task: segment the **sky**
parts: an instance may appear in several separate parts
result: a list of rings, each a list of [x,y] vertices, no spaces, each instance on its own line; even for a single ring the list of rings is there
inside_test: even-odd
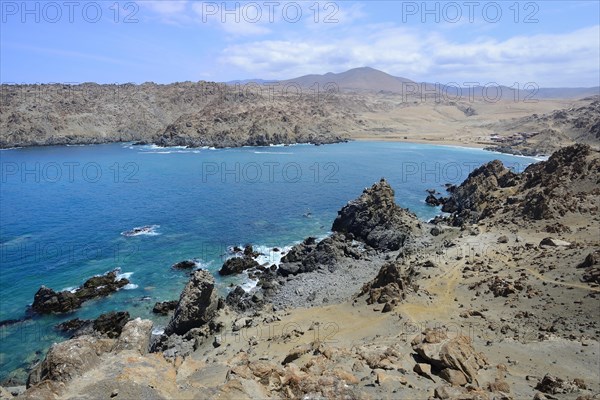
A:
[[[585,87],[600,86],[600,1],[460,1],[452,2],[384,1],[353,2],[347,1],[270,1],[238,2],[175,0],[140,1],[80,1],[0,1],[0,82],[5,83],[126,83],[194,81],[225,81],[254,78],[287,79],[313,73],[342,72],[352,68],[369,66],[399,77],[435,83],[495,83],[511,86],[533,82],[540,87]]]

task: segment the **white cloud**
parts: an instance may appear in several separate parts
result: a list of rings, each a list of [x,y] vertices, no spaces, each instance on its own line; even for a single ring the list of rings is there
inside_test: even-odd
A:
[[[492,81],[504,84],[535,82],[544,87],[557,86],[599,86],[598,75],[600,59],[600,26],[590,27],[563,34],[542,34],[527,36],[515,36],[506,40],[499,40],[491,38],[475,38],[469,41],[454,42],[435,32],[427,32],[389,25],[385,26],[364,26],[363,29],[346,32],[344,37],[320,35],[309,38],[296,38],[292,40],[266,40],[228,46],[223,51],[220,61],[236,67],[246,72],[265,78],[284,79],[310,73],[339,72],[349,68],[368,65],[398,76],[419,80],[436,80],[442,83],[459,80],[463,82],[474,81],[485,83]]]

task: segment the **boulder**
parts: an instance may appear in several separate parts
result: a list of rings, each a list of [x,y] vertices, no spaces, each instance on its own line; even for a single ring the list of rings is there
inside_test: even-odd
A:
[[[439,200],[439,199],[434,196],[436,195],[430,194],[426,197],[425,201],[426,203],[427,204],[431,206],[438,206],[442,204]]]
[[[195,268],[196,264],[193,260],[185,260],[176,263],[172,265],[172,268],[182,270]]]
[[[363,241],[372,247],[381,250],[398,250],[422,227],[417,217],[408,211],[403,209],[396,204],[393,190],[385,179],[381,180],[369,188],[365,189],[360,197],[351,201],[340,210],[332,226],[332,231],[347,234],[352,234],[356,238]]]
[[[110,338],[115,338],[119,337],[123,329],[123,328],[130,319],[130,314],[127,312],[116,312],[112,311],[101,315],[94,321],[93,325],[94,331],[107,336]]]
[[[177,299],[172,301],[156,302],[154,306],[152,311],[157,314],[166,315],[171,311],[175,310],[178,303]]]
[[[165,334],[169,335],[174,333],[181,335],[186,333],[191,329],[200,327],[211,321],[217,312],[219,301],[216,290],[213,276],[206,270],[198,270],[193,273],[189,281],[181,294],[179,301],[174,313],[165,330]]]
[[[563,247],[567,247],[571,245],[569,242],[549,237],[545,237],[547,238],[542,239],[539,244],[540,247],[558,247],[562,246]]]
[[[248,269],[260,267],[260,264],[252,258],[248,256],[243,257],[234,257],[227,260],[225,262],[219,271],[219,275],[225,276],[228,275],[238,274]]]
[[[133,350],[138,352],[143,355],[148,353],[153,324],[151,320],[144,320],[137,318],[126,323],[122,330],[121,334],[115,346],[115,351],[128,350]]]
[[[434,367],[439,370],[449,369],[461,372],[465,377],[468,383],[476,382],[478,370],[487,365],[487,360],[483,353],[476,353],[472,346],[470,338],[462,335],[450,338],[445,331],[439,328],[434,329],[428,329],[418,336],[413,339],[412,346],[419,356]],[[446,371],[441,378],[454,380],[454,384],[458,381],[457,374]]]
[[[583,262],[582,262],[576,267],[579,268],[587,268],[600,264],[600,250],[596,250],[590,253],[586,257]]]

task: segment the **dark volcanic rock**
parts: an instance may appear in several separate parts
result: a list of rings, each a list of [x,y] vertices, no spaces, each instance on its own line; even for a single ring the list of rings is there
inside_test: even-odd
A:
[[[93,324],[93,320],[84,320],[77,318],[55,325],[55,329],[63,332],[70,333],[75,332],[89,325]]]
[[[116,291],[129,283],[129,280],[125,278],[118,278],[118,270],[114,270],[103,275],[90,278],[84,283],[82,287],[76,290],[74,294],[78,298],[84,301],[98,297],[104,297]]]
[[[498,189],[515,185],[517,181],[517,175],[508,169],[498,160],[494,160],[474,170],[461,185],[457,187],[452,191],[451,195],[445,202],[442,208],[443,212],[453,213],[452,220],[452,225],[459,226],[464,224],[475,223],[486,216],[491,215],[499,208],[502,203],[501,198],[495,193]]]
[[[255,268],[261,266],[255,260],[248,256],[238,257],[231,258],[225,261],[225,262],[219,271],[219,274],[223,276],[235,274],[238,274],[248,269]]]
[[[215,287],[215,282],[213,276],[207,270],[199,270],[194,272],[181,295],[173,316],[165,329],[165,335],[175,334],[182,335],[186,333],[191,329],[200,327],[210,322],[217,312],[219,301]]]
[[[420,224],[416,216],[408,211],[401,208],[395,203],[394,192],[385,179],[381,180],[370,188],[365,189],[360,197],[350,202],[339,211],[332,227],[332,231],[352,234],[372,247],[381,250],[397,250],[404,246],[405,242],[420,228]]]
[[[191,269],[195,267],[196,265],[196,263],[194,261],[190,260],[183,260],[185,261],[181,261],[173,265],[172,266],[173,269]]]
[[[285,276],[314,271],[320,268],[326,268],[331,271],[335,270],[337,263],[344,258],[359,259],[361,256],[360,252],[352,246],[352,242],[343,235],[335,232],[334,234],[317,243],[313,238],[308,238],[304,242],[293,247],[283,258],[278,270],[280,275]]]
[[[426,204],[430,205],[431,206],[437,206],[441,205],[441,203],[438,198],[434,197],[436,196],[432,194],[429,194],[425,200]]]
[[[99,333],[107,336],[110,338],[115,338],[119,337],[123,329],[123,328],[130,319],[130,316],[128,312],[116,312],[112,311],[101,315],[94,321],[93,326],[94,330]]]
[[[171,311],[175,310],[179,301],[175,300],[173,301],[156,302],[153,308],[153,313],[159,314],[166,315]]]
[[[32,306],[33,311],[43,314],[50,313],[62,313],[71,311],[80,307],[83,301],[83,300],[72,293],[68,291],[56,292],[49,288],[42,286],[35,294]]]

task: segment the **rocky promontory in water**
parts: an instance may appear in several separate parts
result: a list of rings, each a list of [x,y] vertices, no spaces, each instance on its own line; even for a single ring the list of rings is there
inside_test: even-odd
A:
[[[206,270],[194,271],[176,304],[157,305],[159,312],[174,310],[162,334],[153,334],[152,322],[117,313],[101,316],[96,321],[71,321],[60,328],[75,332],[71,339],[54,345],[31,373],[24,399],[117,398],[149,398],[294,399],[298,398],[523,399],[592,399],[600,390],[598,371],[600,324],[597,316],[600,297],[598,196],[600,192],[600,154],[587,146],[576,145],[560,150],[548,160],[532,165],[519,175],[508,170],[497,160],[474,170],[462,184],[451,189],[441,202],[447,214],[426,223],[400,207],[387,180],[380,180],[342,208],[332,226],[333,235],[321,240],[309,237],[289,250],[278,267],[251,264],[252,256],[241,251],[221,269],[225,274],[250,274],[259,281],[250,291],[235,286],[224,299],[217,294],[214,277]]]

